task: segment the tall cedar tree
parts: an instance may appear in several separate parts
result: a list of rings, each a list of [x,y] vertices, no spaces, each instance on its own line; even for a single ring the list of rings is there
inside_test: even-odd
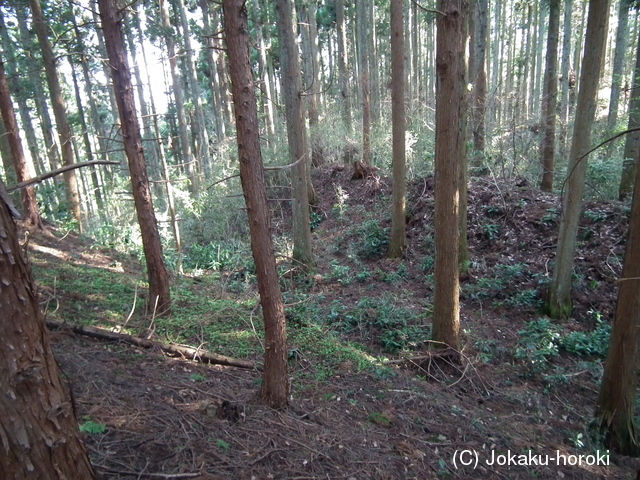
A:
[[[19,133],[19,130],[6,76],[3,62],[0,57],[0,112],[4,124],[16,174],[16,178],[19,183],[29,179],[29,173]],[[35,227],[39,229],[43,227],[41,218],[38,209],[34,186],[22,189],[22,200],[26,218]]]
[[[560,15],[560,0],[549,0],[549,25],[548,32],[546,65],[544,77],[543,118],[544,129],[542,141],[542,158],[543,172],[541,184],[541,190],[549,192],[553,189],[554,168],[555,140],[557,108],[558,81],[557,76]]]
[[[280,291],[272,237],[270,231],[270,215],[267,203],[266,188],[261,151],[255,86],[251,68],[247,14],[244,0],[223,0],[223,8],[227,49],[235,110],[236,127],[241,180],[248,214],[252,252],[256,268],[258,285],[265,326],[265,357],[261,397],[270,407],[281,408],[287,405],[288,382],[287,371],[286,326],[282,297]]]
[[[392,103],[393,183],[393,204],[391,238],[389,248],[388,257],[397,258],[401,257],[405,246],[406,228],[405,218],[406,202],[406,183],[405,176],[406,168],[405,135],[404,70],[404,25],[402,0],[391,0],[391,33],[392,77],[391,85]]]
[[[591,134],[597,103],[597,94],[602,63],[604,59],[607,21],[609,12],[609,0],[590,0],[584,54],[581,72],[568,171],[568,177],[564,190],[562,212],[562,219],[560,224],[555,266],[549,294],[548,310],[550,315],[555,318],[564,317],[570,314],[572,305],[571,290],[574,258],[576,247],[577,233],[587,168],[587,159],[583,157],[590,147]]]
[[[465,135],[460,127],[464,113],[466,27],[468,4],[465,0],[440,0],[438,11],[445,13],[438,16],[436,23],[437,32],[436,59],[437,70],[436,99],[435,191],[435,291],[433,333],[433,340],[441,343],[453,349],[452,355],[456,358],[460,346],[459,331],[459,266],[458,262],[459,234],[459,173],[462,157],[465,153]]]
[[[640,447],[634,422],[638,358],[638,330],[640,326],[640,172],[636,172],[635,183],[622,276],[618,283],[618,296],[612,332],[595,414],[594,426],[604,439],[607,447],[626,455],[640,455]]]
[[[123,40],[120,20],[115,0],[99,0],[98,3],[116,98],[125,150],[131,175],[132,190],[138,221],[140,228],[149,281],[149,300],[148,309],[159,315],[168,315],[171,311],[171,304],[168,273],[164,262],[162,246],[153,206],[141,137],[129,67]]]
[[[293,257],[299,267],[305,270],[312,269],[314,261],[312,251],[310,224],[309,201],[311,188],[309,178],[310,162],[306,130],[301,96],[302,92],[300,60],[295,37],[293,22],[293,9],[291,0],[276,0],[275,5],[280,48],[281,89],[284,98],[290,163],[294,164],[291,170],[291,177],[293,193],[292,209],[293,213]]]
[[[57,73],[56,59],[48,36],[49,32],[48,25],[43,13],[39,0],[28,0],[33,18],[33,25],[36,31],[42,54],[47,82],[49,89],[56,125],[60,139],[61,151],[64,165],[70,165],[74,164],[74,158],[71,128],[68,121],[65,103]],[[77,179],[75,171],[71,170],[64,173],[64,177],[67,191],[67,200],[72,213],[78,224],[79,230],[82,231],[82,217]]]
[[[3,183],[0,180],[0,338],[0,381],[3,393],[0,397],[0,435],[3,447],[0,457],[0,470],[3,479],[24,480],[92,479],[96,477],[81,440],[70,393],[66,385],[62,383],[58,366],[54,358],[44,320],[39,308],[38,297],[29,268],[23,256],[10,205],[5,201],[8,197]]]

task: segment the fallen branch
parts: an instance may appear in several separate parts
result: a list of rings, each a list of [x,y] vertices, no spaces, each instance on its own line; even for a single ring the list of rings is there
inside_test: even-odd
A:
[[[73,333],[103,340],[119,342],[140,347],[147,349],[157,348],[170,355],[175,356],[181,356],[202,363],[216,364],[251,369],[256,369],[261,370],[262,366],[258,365],[252,361],[237,359],[218,354],[197,348],[159,342],[130,335],[109,331],[101,328],[90,326],[82,326],[65,323],[56,322],[47,320],[47,326],[53,330],[71,330]]]
[[[79,168],[96,165],[119,165],[119,162],[97,160],[84,162],[64,166],[60,168],[29,179],[7,188],[7,192],[12,192],[17,190],[21,190],[63,173]]]

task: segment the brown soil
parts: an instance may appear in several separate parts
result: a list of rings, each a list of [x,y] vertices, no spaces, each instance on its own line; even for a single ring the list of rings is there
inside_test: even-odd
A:
[[[61,332],[52,333],[57,358],[72,386],[79,419],[89,418],[108,427],[104,433],[87,435],[85,441],[95,467],[104,479],[178,478],[217,479],[471,479],[568,478],[575,479],[636,479],[638,460],[612,454],[609,466],[531,465],[512,466],[486,465],[492,454],[551,454],[590,454],[593,450],[576,446],[581,437],[588,444],[585,427],[593,412],[599,380],[597,372],[578,368],[576,358],[560,357],[556,363],[573,372],[564,384],[546,389],[540,379],[523,376],[524,367],[514,359],[513,352],[525,322],[540,317],[534,307],[513,309],[504,302],[522,290],[545,290],[539,279],[549,274],[557,227],[548,209],[559,209],[558,200],[522,183],[518,186],[476,178],[469,192],[469,236],[473,265],[463,281],[464,362],[459,366],[424,361],[398,362],[390,375],[356,373],[351,364],[344,364],[328,382],[317,382],[295,374],[312,367],[304,357],[291,362],[293,378],[290,408],[280,411],[269,410],[256,399],[260,372],[220,366],[205,366],[128,346],[101,342]],[[345,303],[357,303],[365,287],[356,281],[345,286],[327,276],[331,260],[353,266],[355,261],[335,246],[356,239],[347,230],[358,218],[340,219],[335,214],[335,185],[345,189],[349,216],[372,211],[388,226],[385,198],[390,196],[390,180],[377,177],[352,181],[350,168],[329,167],[314,174],[315,185],[322,200],[316,211],[326,219],[314,232],[318,266],[312,291]],[[591,309],[610,320],[615,302],[615,280],[619,272],[627,214],[622,203],[586,205],[593,212],[584,218],[578,259],[574,317],[561,325],[568,330],[593,328]],[[365,261],[374,274],[367,284],[366,296],[398,293],[411,308],[428,310],[433,291],[425,280],[424,257],[432,254],[433,180],[419,179],[410,184],[406,273],[402,283],[380,282],[380,277],[396,270],[401,263],[385,259]],[[57,249],[65,260],[133,273],[138,267],[107,251],[89,250],[87,241],[71,236],[61,240],[47,235],[33,237],[31,255],[43,255],[42,247]],[[497,265],[527,264],[527,272],[512,279],[509,285],[484,297],[473,296],[480,279],[495,276]],[[452,459],[462,450],[478,451],[480,465],[457,469]],[[489,360],[482,361],[480,341],[497,343]],[[376,332],[370,332],[371,348],[376,348]]]

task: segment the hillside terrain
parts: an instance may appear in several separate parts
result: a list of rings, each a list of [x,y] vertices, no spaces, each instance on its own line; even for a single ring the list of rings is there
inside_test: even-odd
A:
[[[287,306],[290,352],[291,408],[274,412],[256,401],[261,372],[165,356],[162,352],[83,337],[62,328],[52,333],[57,358],[73,390],[79,420],[93,463],[104,479],[172,478],[217,479],[415,479],[445,478],[522,479],[527,478],[636,479],[638,461],[612,454],[608,466],[578,465],[488,465],[491,455],[596,455],[599,447],[589,436],[588,426],[595,404],[624,249],[629,206],[621,203],[592,203],[584,206],[574,278],[574,312],[572,318],[558,323],[545,318],[541,309],[553,261],[560,207],[557,196],[543,194],[523,180],[508,184],[486,177],[472,179],[469,194],[469,243],[472,263],[462,279],[463,364],[449,366],[428,353],[433,293],[433,178],[417,178],[410,183],[408,198],[408,247],[403,261],[384,259],[389,225],[390,179],[376,176],[352,181],[350,167],[328,166],[313,173],[320,201],[312,216],[317,269],[305,280],[291,270],[286,254],[281,255],[281,282]],[[255,282],[246,248],[215,268],[200,268],[174,278],[174,317],[156,320],[143,312],[144,273],[138,258],[95,245],[89,239],[52,230],[29,239],[30,256],[48,320],[101,327],[163,341],[189,345],[225,355],[260,362],[262,334]],[[476,469],[453,464],[462,449],[477,451],[481,460]],[[285,205],[273,221],[280,248],[288,217]]]

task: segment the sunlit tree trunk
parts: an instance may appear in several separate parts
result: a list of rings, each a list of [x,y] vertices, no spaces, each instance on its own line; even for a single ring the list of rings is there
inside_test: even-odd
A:
[[[33,25],[36,31],[42,54],[48,86],[60,141],[62,156],[64,165],[73,165],[74,159],[71,128],[68,122],[65,103],[58,77],[55,57],[48,36],[48,27],[38,0],[28,0],[33,18]],[[78,223],[78,227],[82,232],[82,217],[77,179],[74,170],[63,173],[67,190],[67,198],[72,214]]]
[[[461,159],[464,154],[466,136],[462,129],[465,82],[465,66],[464,59],[466,43],[467,2],[463,0],[440,0],[438,10],[445,15],[438,15],[437,22],[436,56],[437,68],[435,170],[435,292],[433,322],[433,340],[453,349],[452,355],[457,358],[457,352],[460,348],[459,291],[459,172]]]
[[[29,171],[23,149],[11,96],[9,90],[9,86],[5,72],[3,60],[0,57],[0,111],[8,140],[17,181],[22,182],[28,179],[32,176]],[[39,229],[43,227],[39,212],[34,188],[30,187],[22,190],[22,199],[25,215],[31,225]],[[0,209],[5,207],[0,200]]]
[[[259,292],[265,327],[265,350],[263,380],[260,393],[261,397],[266,404],[274,408],[284,408],[288,402],[287,351],[286,328],[283,303],[279,285],[273,242],[270,230],[270,215],[267,203],[265,182],[261,151],[256,100],[250,59],[247,17],[244,0],[223,0],[226,39],[235,108],[236,127],[241,178],[249,221],[252,252],[256,268]]]
[[[587,168],[587,159],[582,157],[590,148],[591,134],[596,108],[601,65],[604,58],[607,19],[609,12],[609,0],[590,0],[588,21],[577,103],[576,112],[568,170],[568,177],[564,191],[562,211],[553,277],[550,288],[549,299],[549,314],[555,318],[567,316],[571,313],[571,287],[578,226]]]
[[[402,256],[406,240],[406,184],[405,119],[404,50],[404,24],[402,0],[391,0],[391,33],[392,77],[391,81],[392,97],[393,188],[393,201],[391,237],[388,256],[392,258],[398,258]]]
[[[347,130],[347,135],[350,135],[352,131],[351,110],[351,96],[349,90],[349,74],[347,68],[347,39],[345,27],[344,0],[336,0],[336,21],[338,54],[338,63],[339,85],[340,97],[342,104],[342,118]]]
[[[5,479],[26,480],[95,479],[96,475],[82,443],[74,410],[68,387],[62,383],[59,368],[54,358],[44,320],[39,308],[38,297],[30,270],[23,256],[15,225],[8,206],[3,199],[7,198],[4,185],[0,182],[0,276],[0,337],[0,382],[4,391],[0,398],[0,429],[3,447],[0,457],[0,471]]]
[[[553,189],[554,169],[555,139],[557,108],[557,77],[560,7],[560,0],[549,0],[549,26],[548,30],[546,62],[544,80],[543,115],[542,122],[544,126],[542,145],[542,164],[543,170],[541,184],[541,190],[549,192]]]
[[[135,104],[130,72],[122,35],[121,25],[115,0],[99,0],[100,14],[116,97],[125,149],[128,160],[135,206],[142,239],[149,281],[149,299],[148,310],[158,315],[168,315],[171,311],[171,304],[168,273],[165,266],[161,241],[156,221],[146,169],[143,147]]]
[[[369,42],[367,37],[369,30],[366,0],[355,0],[356,6],[356,11],[358,62],[361,94],[362,114],[362,160],[365,165],[370,165],[372,161],[371,142],[371,111],[370,88],[369,55],[368,47]]]
[[[253,0],[255,20],[256,22],[256,39],[259,52],[258,58],[260,85],[261,92],[260,97],[262,100],[267,130],[271,135],[275,135],[275,124],[274,107],[275,95],[273,92],[273,86],[269,79],[268,71],[267,48],[264,37],[263,31],[264,21],[262,15],[260,0]]]
[[[293,11],[291,0],[276,0],[276,13],[281,52],[280,56],[281,82],[285,106],[290,163],[296,163],[291,169],[291,174],[293,193],[292,207],[293,213],[293,238],[294,244],[293,257],[299,267],[305,270],[311,269],[314,264],[312,250],[310,228],[309,199],[309,174],[310,162],[301,96],[302,91],[299,54],[296,46],[293,25]]]

